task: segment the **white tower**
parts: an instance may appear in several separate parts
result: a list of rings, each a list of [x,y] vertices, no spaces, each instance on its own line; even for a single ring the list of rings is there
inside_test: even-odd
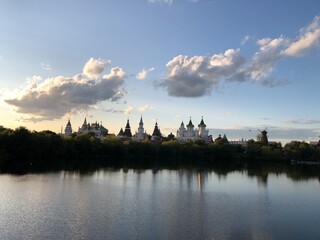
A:
[[[143,122],[142,117],[143,116],[141,116],[139,124],[138,133],[138,134],[142,134],[140,135],[144,134]]]
[[[201,140],[206,141],[208,140],[209,130],[206,129],[206,126],[203,120],[203,116],[200,123],[198,126],[199,127],[198,132],[198,136]]]

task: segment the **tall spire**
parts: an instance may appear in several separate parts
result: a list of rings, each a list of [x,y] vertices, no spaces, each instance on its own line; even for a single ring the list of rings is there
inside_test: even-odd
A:
[[[70,119],[69,117],[67,124],[67,126],[71,126]]]
[[[129,119],[127,119],[127,123],[125,129],[130,129],[131,127],[130,126]]]
[[[143,124],[142,115],[141,116],[139,124]]]
[[[67,124],[65,128],[65,135],[68,136],[72,135],[72,129],[70,119],[69,117]]]
[[[87,121],[85,116],[84,122],[82,126],[82,128],[86,128],[87,126]]]
[[[124,135],[127,137],[132,137],[131,129],[129,121],[129,119],[127,119],[127,123],[125,128]]]
[[[152,136],[161,136],[161,133],[159,128],[158,127],[157,121],[156,121],[154,129]]]

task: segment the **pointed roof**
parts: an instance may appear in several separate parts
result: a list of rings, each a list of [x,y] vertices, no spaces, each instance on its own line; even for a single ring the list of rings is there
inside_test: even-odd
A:
[[[71,127],[71,123],[69,118],[66,126],[68,127]]]
[[[129,123],[129,119],[128,118],[124,133],[124,136],[128,137],[132,137],[131,128]]]
[[[82,128],[86,128],[87,126],[87,121],[85,116],[84,122],[82,126]]]
[[[182,121],[180,126],[183,127],[184,127],[184,122]]]
[[[139,124],[143,124],[142,116],[141,116]]]
[[[206,127],[206,126],[203,120],[203,116],[200,123],[198,126],[199,127]]]
[[[191,117],[187,126],[188,127],[194,127],[193,122],[192,124]]]
[[[158,129],[158,125],[156,121],[154,129],[152,136],[161,136],[161,133],[159,127]]]
[[[224,143],[229,143],[228,139],[227,138],[225,133],[222,139]]]
[[[219,136],[214,140],[217,142],[222,140],[220,133]]]
[[[127,123],[125,129],[131,129],[129,122],[129,119],[127,119]]]
[[[122,128],[121,128],[117,136],[124,136],[124,133]]]

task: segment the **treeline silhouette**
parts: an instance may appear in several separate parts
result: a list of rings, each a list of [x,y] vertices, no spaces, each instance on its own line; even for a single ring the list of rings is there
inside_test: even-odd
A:
[[[147,141],[138,142],[128,141],[123,141],[114,136],[108,136],[103,140],[98,139],[92,134],[86,134],[69,137],[62,137],[51,131],[32,132],[22,126],[16,130],[6,129],[0,129],[0,169],[8,171],[20,170],[29,171],[54,170],[95,169],[103,167],[126,168],[212,168],[234,167],[249,163],[266,162],[264,163],[277,162],[286,163],[290,160],[316,161],[320,161],[320,148],[316,148],[307,143],[303,142],[294,141],[282,147],[280,143],[269,146],[264,146],[259,142],[250,139],[246,148],[239,145],[231,145],[227,143],[211,143],[207,144],[201,141],[181,143],[174,141],[167,141],[160,143],[155,143]]]

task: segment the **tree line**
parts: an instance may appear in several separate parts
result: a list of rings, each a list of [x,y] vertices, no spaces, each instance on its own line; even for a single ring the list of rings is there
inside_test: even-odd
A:
[[[75,136],[63,137],[51,131],[32,132],[22,126],[14,130],[8,129],[0,129],[0,169],[11,170],[55,170],[94,169],[102,167],[129,168],[203,168],[235,166],[252,162],[280,162],[284,163],[293,160],[315,161],[320,162],[320,147],[316,148],[305,142],[293,141],[282,147],[280,143],[270,146],[265,146],[258,141],[250,140],[247,147],[243,147],[239,145],[231,145],[225,142],[215,143],[205,143],[201,141],[180,143],[174,140],[166,141],[159,143],[155,143],[148,141],[135,142],[133,141],[123,141],[114,136],[108,136],[102,140],[98,139],[92,134],[86,134]]]

